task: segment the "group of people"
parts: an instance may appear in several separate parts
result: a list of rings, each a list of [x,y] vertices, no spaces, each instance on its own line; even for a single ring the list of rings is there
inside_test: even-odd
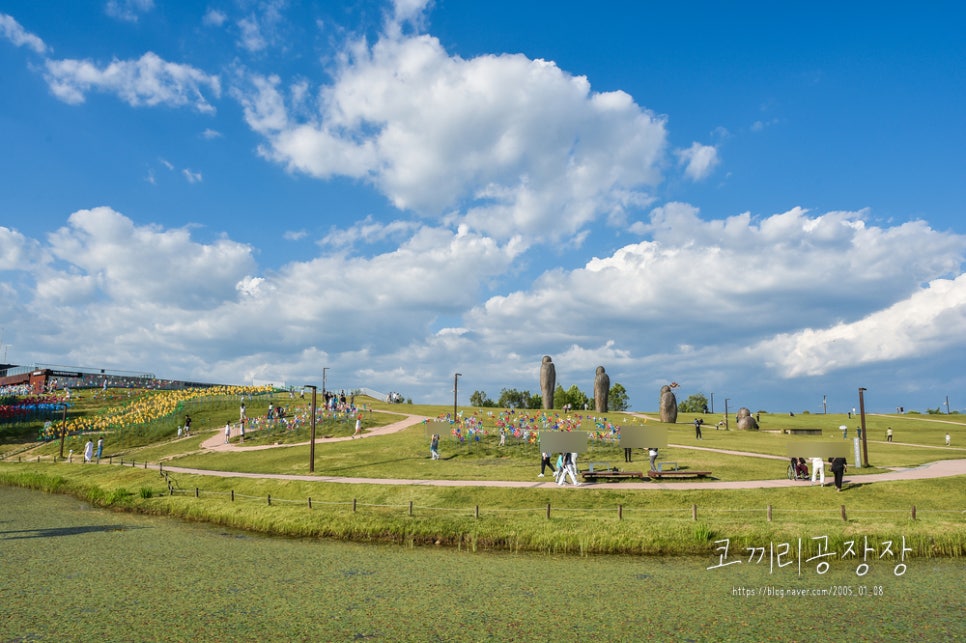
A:
[[[96,447],[96,455],[95,452],[95,446],[93,441],[91,438],[86,442],[84,452],[84,462],[87,463],[94,461],[95,457],[98,462],[101,459],[103,454],[103,438],[99,438]]]
[[[552,463],[552,454],[548,452],[541,452],[541,470],[538,477],[544,477],[546,469],[549,467],[554,477],[555,482],[560,486],[564,486],[569,478],[572,485],[577,486],[582,485],[577,479],[577,460],[578,454],[574,452],[570,452],[558,454],[556,466]]]
[[[805,458],[799,457],[790,457],[790,465],[795,475],[795,479],[804,480],[810,480],[813,485],[817,481],[821,486],[825,487],[825,463],[822,458],[817,457],[811,458],[812,468],[810,477]],[[830,465],[830,469],[833,474],[834,485],[837,491],[841,492],[844,479],[844,474],[847,469],[846,457],[834,457],[827,460]]]

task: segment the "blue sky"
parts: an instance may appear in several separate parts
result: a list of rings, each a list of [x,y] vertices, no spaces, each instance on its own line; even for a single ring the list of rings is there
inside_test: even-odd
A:
[[[903,4],[841,3],[668,3],[516,3],[230,0],[205,4],[140,0],[38,3],[14,0],[0,8],[0,325],[6,361],[151,371],[162,377],[224,382],[319,383],[326,367],[329,388],[368,387],[425,402],[449,403],[454,372],[460,372],[461,404],[477,389],[496,399],[503,387],[537,391],[540,359],[552,355],[559,383],[590,392],[597,365],[628,390],[633,409],[656,409],[660,385],[677,381],[679,399],[698,392],[738,406],[777,412],[853,408],[860,386],[872,411],[964,407],[966,195],[963,11],[956,3]]]

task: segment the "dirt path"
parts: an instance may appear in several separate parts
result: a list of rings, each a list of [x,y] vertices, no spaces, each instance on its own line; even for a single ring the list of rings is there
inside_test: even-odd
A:
[[[168,472],[210,476],[304,481],[346,484],[410,485],[415,486],[464,487],[547,488],[560,488],[552,481],[459,480],[439,480],[360,478],[313,475],[273,474],[217,471],[173,466],[164,466]],[[810,482],[783,479],[739,481],[614,482],[584,483],[579,488],[635,489],[646,490],[698,490],[801,487],[809,486]],[[846,484],[867,484],[880,482],[939,478],[966,474],[966,458],[933,462],[924,465],[881,473],[845,478]],[[370,430],[361,438],[344,437],[316,439],[316,444],[367,438],[394,433],[429,419],[422,416],[407,416],[398,422]],[[247,447],[225,442],[223,433],[217,432],[201,444],[204,449],[220,452],[242,451],[294,446],[296,444],[274,445],[262,445]],[[741,456],[786,460],[780,456],[685,445],[670,445]],[[309,445],[308,441],[297,444]],[[566,486],[570,490],[576,487]]]

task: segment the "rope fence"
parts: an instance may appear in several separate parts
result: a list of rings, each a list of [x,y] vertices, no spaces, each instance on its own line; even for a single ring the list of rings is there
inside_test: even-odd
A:
[[[622,521],[626,514],[663,514],[673,516],[689,516],[692,521],[698,521],[699,514],[698,504],[676,508],[664,508],[628,507],[623,504],[609,507],[594,508],[555,506],[550,502],[541,507],[507,508],[485,507],[482,512],[479,504],[469,507],[440,507],[416,504],[411,501],[407,504],[365,503],[355,499],[348,501],[319,501],[308,497],[301,500],[268,496],[255,496],[237,493],[233,490],[226,491],[204,490],[198,487],[187,489],[179,487],[171,476],[162,470],[161,474],[167,481],[170,495],[202,497],[226,497],[232,502],[243,501],[270,506],[304,506],[310,510],[322,507],[336,508],[341,507],[351,508],[353,514],[362,508],[406,511],[410,517],[420,513],[446,513],[467,515],[479,519],[481,515],[520,514],[545,515],[548,520],[557,514],[611,515]],[[701,508],[700,515],[738,514],[763,515],[767,522],[773,522],[775,508],[772,504],[761,508],[731,509]],[[781,512],[795,514],[823,514],[838,513],[843,521],[849,522],[849,515],[844,504],[837,508],[815,509],[777,509]],[[907,509],[882,510],[870,509],[854,510],[851,515],[906,514],[915,521],[921,511],[914,505]],[[953,514],[966,515],[966,510],[929,509],[926,514]]]
[[[414,504],[411,500],[408,504],[381,504],[359,502],[357,498],[350,501],[314,501],[310,496],[303,499],[274,498],[270,495],[256,496],[237,493],[233,490],[225,491],[204,490],[198,487],[189,489],[181,487],[173,476],[160,464],[150,466],[158,468],[159,474],[164,478],[169,496],[226,497],[232,502],[243,501],[271,506],[296,505],[307,507],[310,511],[317,507],[350,507],[354,514],[359,508],[405,510],[412,517],[417,512],[445,512],[470,515],[479,520],[482,513],[479,505],[468,507],[438,507]],[[511,508],[485,507],[485,514],[543,514],[548,519],[560,513],[598,515],[614,515],[619,520],[623,520],[626,513],[641,514],[690,515],[690,520],[696,522],[699,518],[699,508],[697,504],[675,508],[665,508],[627,507],[621,503],[615,506],[598,508],[554,506],[549,503],[541,507]],[[768,504],[764,507],[754,508],[725,509],[707,506],[701,508],[701,515],[739,514],[764,515],[767,522],[773,522],[775,511],[794,514],[826,514],[836,512],[835,508],[811,509],[785,509]],[[920,510],[914,504],[906,509],[865,509],[851,510],[851,515],[906,514],[913,520],[917,520]],[[147,460],[140,461],[118,458],[117,465],[147,469],[150,464]],[[966,509],[928,509],[925,514],[957,514],[966,516]],[[837,512],[843,521],[848,522],[850,514],[844,505],[839,505]],[[109,456],[100,460],[114,465],[114,456]]]

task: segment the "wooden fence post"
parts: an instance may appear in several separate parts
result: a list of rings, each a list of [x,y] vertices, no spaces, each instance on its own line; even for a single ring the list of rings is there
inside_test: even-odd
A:
[[[413,501],[409,501],[409,515],[412,516],[413,514]]]
[[[772,522],[773,516],[773,509],[771,504],[767,505],[767,520],[768,522]]]
[[[475,518],[478,519],[479,519],[479,505],[476,505],[475,508]]]
[[[311,497],[308,497],[308,508],[311,509],[312,509],[312,501]]]
[[[551,515],[551,505],[552,504],[548,503],[546,509],[546,515],[547,519],[550,519]]]
[[[234,502],[235,498],[235,494],[233,488],[230,492],[230,497],[232,502]]]
[[[916,520],[917,518],[917,512],[916,507],[917,506],[913,505],[911,511],[911,516],[912,520]]]
[[[623,508],[622,504],[618,504],[618,519],[622,521],[623,515]]]
[[[200,493],[199,488],[196,487],[195,492],[195,494],[196,498],[200,497]]]
[[[270,493],[267,497],[267,502],[268,506],[271,506],[271,497]]]
[[[847,522],[847,518],[846,509],[845,505],[841,505],[841,514],[842,520]]]
[[[353,513],[355,513],[357,509],[357,500],[355,497],[352,502],[352,509]]]
[[[696,504],[692,504],[692,519],[693,521],[697,521],[697,506]]]

